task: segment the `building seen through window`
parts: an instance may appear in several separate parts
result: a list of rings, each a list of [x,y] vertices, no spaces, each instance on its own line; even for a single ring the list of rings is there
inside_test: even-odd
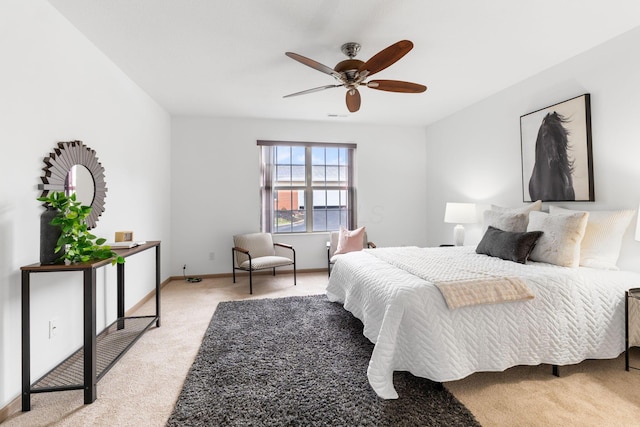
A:
[[[299,143],[285,143],[265,141],[257,141],[261,148],[262,186],[262,231],[277,233],[293,233],[316,232],[338,230],[341,224],[349,229],[354,224],[355,189],[353,183],[353,170],[355,145]]]

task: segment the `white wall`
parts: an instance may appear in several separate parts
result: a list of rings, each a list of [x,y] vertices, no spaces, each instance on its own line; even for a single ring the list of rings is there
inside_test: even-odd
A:
[[[39,195],[37,188],[44,165],[43,160],[59,141],[80,140],[95,151],[104,168],[108,190],[104,212],[94,233],[112,240],[116,230],[134,229],[136,239],[161,240],[167,248],[170,242],[170,120],[169,115],[135,85],[45,0],[3,0],[0,5],[0,142],[2,149],[0,163],[0,409],[21,393],[20,310],[20,267],[39,261],[39,216],[42,210],[36,199]],[[32,300],[32,379],[36,378],[82,342],[81,274],[76,273],[33,275]],[[131,307],[154,288],[153,257],[151,253],[128,258],[126,306]],[[99,270],[98,327],[115,318],[115,268],[110,266]],[[59,334],[54,340],[48,340],[48,319],[58,317]],[[164,253],[163,279],[168,276],[168,249]]]
[[[410,245],[424,245],[426,240],[426,228],[424,220],[427,205],[422,182],[426,182],[424,128],[371,126],[292,121],[179,117],[172,120],[172,197],[174,214],[172,224],[172,274],[181,274],[183,264],[187,264],[187,274],[231,273],[232,236],[238,233],[255,232],[260,230],[259,153],[256,140],[267,140],[327,142],[351,142],[357,144],[358,225],[366,226],[370,240],[381,246]],[[326,267],[326,232],[309,235],[279,235],[276,240],[295,245],[299,269]],[[215,260],[209,260],[210,252],[215,253]]]
[[[428,127],[427,132],[427,198],[429,199],[427,221],[429,245],[450,241],[453,225],[443,223],[445,202],[450,201],[491,203],[507,206],[522,205],[520,132],[519,116],[585,93],[591,93],[595,195],[596,203],[557,203],[566,207],[593,210],[602,210],[626,208],[637,209],[640,201],[640,102],[640,56],[635,53],[640,42],[640,29],[636,29],[548,70]],[[635,218],[626,235],[619,267],[640,271],[640,243],[633,241]],[[480,226],[471,226],[467,243],[477,243],[481,237]]]

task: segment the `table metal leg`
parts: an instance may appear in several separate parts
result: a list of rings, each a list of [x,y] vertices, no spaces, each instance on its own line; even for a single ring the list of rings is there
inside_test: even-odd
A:
[[[96,351],[96,268],[90,268],[83,271],[84,303],[84,399],[84,403],[87,404],[93,403],[97,397],[97,374]]]
[[[156,266],[156,279],[155,277],[156,285],[156,293],[155,297],[156,301],[156,314],[157,318],[156,323],[156,327],[160,327],[161,323],[160,319],[161,307],[161,303],[160,294],[161,290],[160,286],[161,282],[160,278],[161,274],[161,256],[160,243],[156,247],[156,260],[155,258]]]
[[[22,411],[31,411],[31,406],[30,397],[31,393],[30,368],[30,273],[27,271],[22,271],[22,313],[21,311],[22,319]]]
[[[125,326],[124,316],[125,316],[125,264],[117,264],[117,315],[118,319],[117,326],[117,330],[122,330]]]

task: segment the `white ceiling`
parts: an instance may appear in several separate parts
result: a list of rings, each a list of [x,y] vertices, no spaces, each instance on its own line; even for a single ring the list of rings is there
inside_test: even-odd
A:
[[[328,120],[341,122],[427,125],[633,28],[640,26],[640,0],[249,0],[49,0],[62,14],[142,88],[173,115],[195,115],[284,119]],[[313,59],[332,68],[345,57],[339,49],[344,42],[356,41],[363,46],[356,59],[365,61],[382,49],[402,39],[414,41],[414,49],[397,63],[377,74],[374,78],[410,81],[427,85],[429,90],[421,94],[400,94],[361,88],[362,104],[360,111],[350,114],[346,108],[344,87],[285,99],[283,95],[336,82],[333,78],[286,57],[283,53],[291,51]]]

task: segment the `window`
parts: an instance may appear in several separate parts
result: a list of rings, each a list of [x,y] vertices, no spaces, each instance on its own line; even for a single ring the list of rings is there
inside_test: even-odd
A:
[[[293,233],[316,232],[338,230],[341,224],[347,228],[355,228],[355,192],[353,174],[354,164],[355,144],[304,143],[290,142],[258,141],[261,151],[261,159],[262,231],[274,233]]]

